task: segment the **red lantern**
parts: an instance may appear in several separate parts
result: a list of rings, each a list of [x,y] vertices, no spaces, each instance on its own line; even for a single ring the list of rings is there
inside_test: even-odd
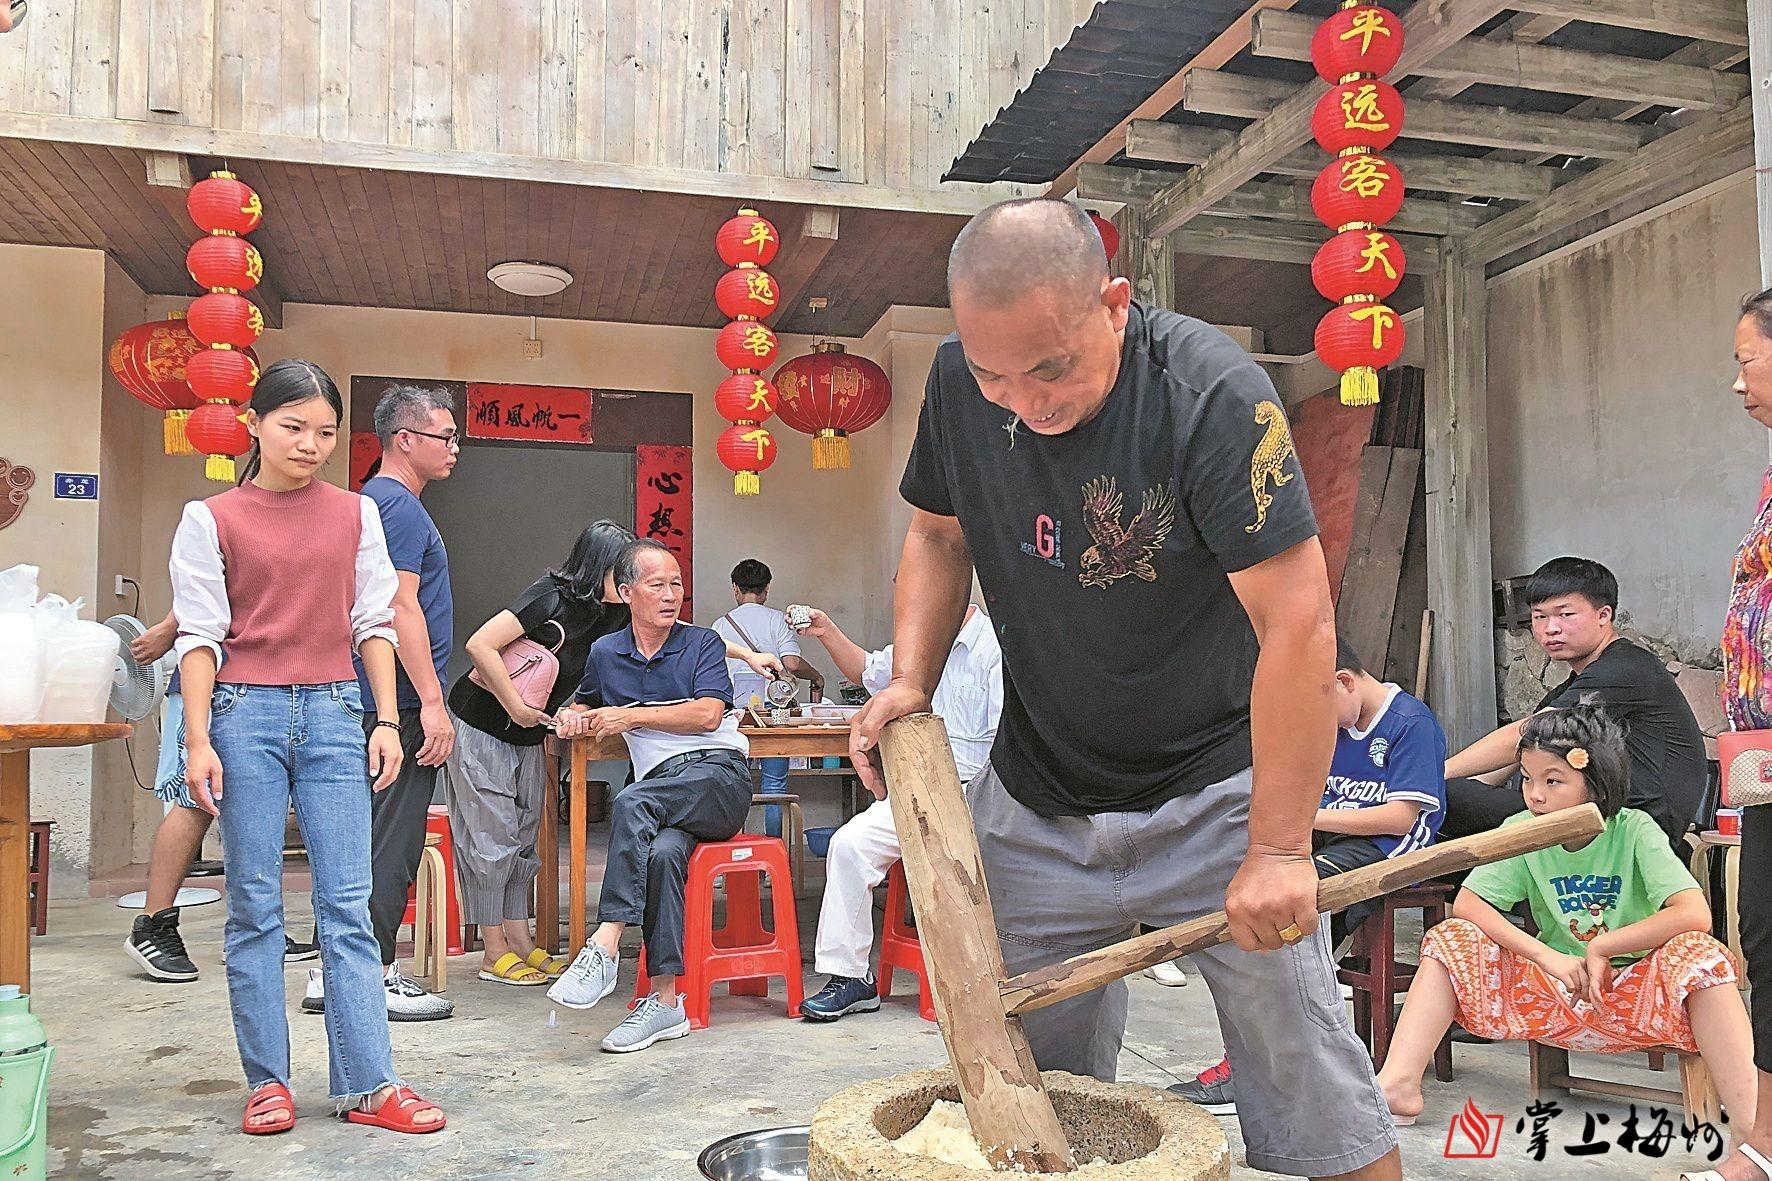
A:
[[[1330,160],[1313,183],[1311,193],[1312,208],[1319,220],[1332,229],[1359,223],[1382,225],[1393,219],[1401,208],[1405,190],[1401,170],[1384,157],[1368,153],[1355,153]]]
[[[735,373],[722,381],[716,390],[714,400],[716,411],[731,422],[763,422],[774,415],[778,398],[776,387],[755,372]]]
[[[722,464],[735,473],[734,491],[736,495],[757,495],[760,491],[759,473],[772,465],[776,456],[777,446],[769,430],[760,424],[750,423],[737,423],[725,429],[717,440],[716,453]]]
[[[766,267],[776,256],[780,243],[779,233],[773,224],[754,210],[745,208],[722,225],[716,236],[716,249],[723,262],[732,268],[747,263],[757,267]]]
[[[204,402],[223,400],[237,404],[248,402],[260,374],[253,356],[243,350],[217,347],[208,349],[192,357],[187,366],[188,379],[193,393]]]
[[[1403,101],[1398,91],[1386,82],[1364,79],[1331,87],[1316,104],[1310,126],[1318,144],[1334,155],[1349,148],[1364,147],[1380,152],[1395,141],[1403,127]]]
[[[255,191],[230,173],[218,171],[193,185],[187,199],[187,209],[194,223],[206,233],[226,232],[242,235],[251,233],[260,226],[263,216],[262,202]]]
[[[1331,309],[1321,320],[1315,331],[1314,342],[1320,359],[1331,368],[1342,372],[1341,399],[1346,405],[1369,405],[1378,402],[1377,370],[1396,361],[1401,355],[1405,342],[1405,331],[1400,317],[1390,306],[1377,302],[1348,302]]]
[[[108,366],[123,388],[133,397],[150,407],[163,412],[163,453],[171,455],[192,453],[185,436],[184,421],[199,402],[187,382],[187,365],[190,359],[205,350],[202,344],[189,330],[181,313],[171,313],[167,320],[141,324],[125,331],[113,342],[108,355]]]
[[[716,303],[722,313],[730,318],[737,319],[745,317],[761,320],[771,315],[777,310],[780,293],[776,280],[765,271],[747,263],[727,272],[718,281],[715,292]]]
[[[719,333],[716,342],[716,353],[721,365],[733,370],[762,370],[773,362],[778,353],[779,343],[775,334],[768,326],[753,320],[740,320],[726,325]]]
[[[891,388],[885,373],[872,360],[847,354],[841,345],[825,342],[815,345],[813,353],[786,362],[774,377],[780,396],[776,411],[784,423],[796,430],[813,436],[813,468],[825,470],[850,467],[850,445],[846,434],[870,427],[881,418],[890,404]]]
[[[256,248],[242,238],[226,234],[214,234],[197,240],[189,249],[187,255],[187,268],[194,281],[205,289],[244,292],[254,288],[263,276],[263,260]]]
[[[1363,5],[1338,11],[1324,20],[1312,38],[1311,59],[1320,77],[1333,86],[1351,74],[1381,76],[1389,73],[1398,63],[1404,44],[1404,32],[1401,20],[1394,14],[1382,8]]]
[[[1314,285],[1325,298],[1338,302],[1353,296],[1370,296],[1382,301],[1397,289],[1406,266],[1404,251],[1395,238],[1381,231],[1356,229],[1338,234],[1323,244],[1312,261],[1311,270]]]
[[[246,348],[255,343],[264,331],[263,317],[259,308],[243,296],[227,292],[212,292],[195,299],[190,306],[188,320],[192,334],[206,345],[226,344],[236,348]]]
[[[1120,243],[1120,233],[1111,221],[1092,210],[1087,210],[1087,215],[1101,237],[1106,256],[1111,261],[1117,254]]]
[[[186,432],[193,447],[207,455],[205,474],[210,479],[232,483],[235,477],[234,457],[245,453],[251,446],[250,435],[241,419],[241,410],[225,402],[208,402],[193,410],[186,425]]]

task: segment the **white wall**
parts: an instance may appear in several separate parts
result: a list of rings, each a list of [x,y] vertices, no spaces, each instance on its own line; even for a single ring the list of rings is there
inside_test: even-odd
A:
[[[1492,538],[1495,578],[1524,574],[1551,557],[1570,553],[1601,560],[1616,573],[1633,626],[1670,644],[1685,657],[1703,656],[1718,643],[1734,552],[1752,516],[1768,456],[1767,431],[1747,418],[1733,392],[1732,336],[1739,299],[1760,286],[1752,177],[1745,177],[1721,190],[1539,266],[1491,282],[1488,349]]]

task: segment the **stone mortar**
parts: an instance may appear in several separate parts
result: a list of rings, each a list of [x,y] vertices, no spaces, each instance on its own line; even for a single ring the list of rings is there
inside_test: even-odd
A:
[[[1192,1104],[1157,1089],[1131,1084],[1111,1084],[1056,1071],[1041,1075],[1075,1156],[1080,1160],[1099,1158],[1111,1163],[1081,1173],[1089,1181],[1211,1181],[1230,1178],[1228,1142],[1214,1118]],[[860,1084],[838,1093],[819,1108],[811,1123],[809,1181],[976,1181],[987,1174],[900,1151],[891,1141],[917,1125],[937,1099],[959,1100],[951,1070],[938,1068]]]

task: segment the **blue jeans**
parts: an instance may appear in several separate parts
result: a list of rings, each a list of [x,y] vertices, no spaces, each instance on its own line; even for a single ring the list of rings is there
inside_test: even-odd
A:
[[[231,1007],[238,1047],[249,1086],[290,1081],[290,1048],[285,1008],[282,876],[285,818],[292,799],[307,848],[313,880],[312,894],[324,975],[331,1097],[342,1102],[400,1082],[393,1070],[380,953],[370,925],[370,796],[361,696],[355,681],[299,686],[215,685],[210,737],[223,766],[224,793],[220,804],[228,901],[225,948]]]
[[[787,793],[789,762],[787,757],[774,757],[757,760],[761,772],[760,795],[781,795]],[[782,836],[782,808],[778,805],[765,806],[764,814],[766,835],[777,837]]]

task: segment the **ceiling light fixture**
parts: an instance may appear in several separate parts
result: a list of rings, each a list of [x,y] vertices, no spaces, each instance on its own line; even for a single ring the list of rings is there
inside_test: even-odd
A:
[[[559,293],[573,282],[573,275],[563,268],[549,264],[527,261],[504,261],[488,269],[487,278],[499,288],[513,294],[526,297],[544,297]]]

